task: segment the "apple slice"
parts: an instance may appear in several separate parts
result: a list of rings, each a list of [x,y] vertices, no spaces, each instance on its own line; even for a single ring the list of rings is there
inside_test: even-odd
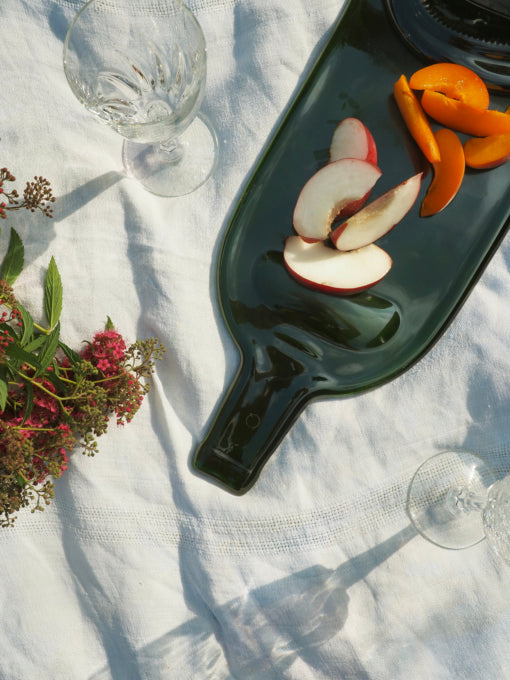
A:
[[[318,291],[340,295],[350,295],[371,287],[381,280],[392,267],[392,259],[385,251],[373,244],[364,247],[350,252],[342,252],[323,242],[306,243],[300,236],[290,236],[285,240],[284,255],[285,265],[290,274],[301,284]]]
[[[342,120],[335,129],[329,149],[330,157],[330,163],[344,158],[355,158],[377,164],[377,151],[375,141],[371,133],[361,120],[353,117],[349,117]]]
[[[366,201],[371,190],[377,180],[381,175],[381,171],[373,164],[360,159],[346,158],[328,164],[316,172],[303,187],[296,203],[293,216],[293,222],[296,232],[306,240],[310,242],[323,240],[328,237],[333,220],[339,215],[352,214],[352,210],[358,210]]]
[[[330,234],[331,240],[338,250],[343,251],[355,250],[372,243],[391,230],[408,212],[416,200],[420,189],[422,173],[418,173],[385,193],[362,209],[349,219],[334,229]]]

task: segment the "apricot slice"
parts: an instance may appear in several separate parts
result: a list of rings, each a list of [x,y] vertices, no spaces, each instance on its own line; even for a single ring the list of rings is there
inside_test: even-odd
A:
[[[421,105],[413,91],[411,89],[405,75],[401,75],[394,85],[394,96],[398,107],[406,125],[410,133],[425,156],[430,163],[438,162],[440,159],[440,154],[438,146],[429,122]]]
[[[433,164],[434,177],[422,202],[420,210],[420,217],[426,217],[436,214],[448,205],[458,192],[464,176],[465,168],[464,150],[459,137],[451,130],[443,128],[434,133],[441,155],[441,160]]]
[[[497,110],[477,110],[461,101],[450,98],[440,93],[429,90],[424,90],[421,100],[421,105],[426,113],[442,125],[463,133],[474,136],[483,137],[495,134],[503,134],[510,133],[510,115]]]
[[[489,105],[489,92],[483,80],[472,70],[464,66],[452,63],[435,63],[416,71],[409,80],[410,88],[418,90],[430,90],[442,93],[451,98],[459,100],[479,110],[487,109]]]
[[[464,143],[465,162],[469,167],[477,169],[485,169],[497,167],[510,160],[510,133],[492,135],[482,138],[471,138]]]

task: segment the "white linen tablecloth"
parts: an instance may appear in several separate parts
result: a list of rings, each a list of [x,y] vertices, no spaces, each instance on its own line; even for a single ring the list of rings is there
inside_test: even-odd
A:
[[[497,679],[510,677],[510,568],[494,557],[485,542],[465,551],[441,550],[414,533],[405,512],[406,490],[416,467],[429,456],[449,447],[476,450],[502,471],[510,467],[510,242],[507,237],[454,323],[430,352],[405,375],[365,395],[310,404],[268,463],[255,487],[242,498],[231,495],[191,473],[190,460],[238,363],[238,354],[220,318],[214,281],[217,253],[233,206],[260,153],[326,39],[344,3],[340,0],[191,0],[208,42],[208,79],[204,110],[217,127],[222,153],[216,176],[192,195],[175,199],[156,198],[121,173],[121,137],[93,120],[72,95],[62,69],[62,40],[82,0],[3,0],[0,4],[1,54],[1,162],[23,181],[41,173],[50,179],[57,199],[53,221],[20,213],[2,222],[1,253],[5,252],[11,223],[24,239],[27,264],[15,287],[22,302],[36,314],[42,307],[42,280],[51,255],[55,257],[64,285],[63,335],[74,348],[102,327],[108,314],[127,340],[158,335],[168,350],[155,375],[153,390],[130,426],[109,429],[94,460],[74,453],[67,474],[57,482],[57,498],[44,513],[21,513],[14,528],[0,530],[0,680],[401,680]]]

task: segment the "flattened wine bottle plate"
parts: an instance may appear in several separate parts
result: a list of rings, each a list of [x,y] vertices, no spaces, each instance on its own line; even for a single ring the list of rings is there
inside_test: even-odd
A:
[[[240,351],[239,371],[213,417],[209,430],[193,457],[194,470],[233,493],[241,494],[249,489],[301,411],[311,399],[350,395],[374,388],[398,376],[420,359],[441,335],[470,292],[510,226],[510,163],[484,172],[467,171],[459,195],[441,213],[429,218],[419,218],[419,206],[431,179],[431,170],[408,133],[392,96],[393,84],[403,72],[409,76],[424,64],[397,35],[381,0],[352,0],[346,6],[326,46],[267,147],[233,213],[219,255],[217,279],[218,294],[224,320]],[[372,193],[372,199],[420,171],[425,173],[419,198],[404,220],[378,242],[391,256],[394,264],[388,275],[372,289],[349,297],[339,297],[306,289],[289,275],[283,263],[283,247],[286,237],[293,233],[292,214],[299,192],[309,177],[327,162],[329,144],[337,122],[350,115],[360,118],[371,131],[378,147],[378,164],[383,173]],[[490,106],[504,110],[510,102],[494,96]]]

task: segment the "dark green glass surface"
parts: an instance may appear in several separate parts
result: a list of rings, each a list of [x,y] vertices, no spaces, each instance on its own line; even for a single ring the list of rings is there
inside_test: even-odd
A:
[[[219,257],[217,285],[224,320],[240,351],[240,369],[213,418],[209,431],[192,459],[196,471],[237,494],[248,490],[303,408],[311,399],[349,395],[375,387],[401,374],[419,359],[440,336],[465,299],[500,242],[510,222],[510,163],[489,171],[467,171],[460,193],[446,209],[432,218],[419,218],[419,207],[433,173],[406,130],[392,96],[393,84],[402,73],[409,75],[424,64],[406,47],[390,24],[381,0],[354,0],[348,4],[326,46],[263,155],[233,213]],[[367,125],[376,140],[381,176],[372,193],[373,198],[421,170],[425,172],[419,199],[405,219],[377,243],[393,257],[393,266],[386,278],[370,290],[346,298],[307,290],[291,278],[283,266],[283,240],[293,232],[292,215],[298,194],[309,177],[327,162],[329,145],[336,123],[348,116],[357,116]],[[493,96],[491,107],[504,109],[510,102]]]

